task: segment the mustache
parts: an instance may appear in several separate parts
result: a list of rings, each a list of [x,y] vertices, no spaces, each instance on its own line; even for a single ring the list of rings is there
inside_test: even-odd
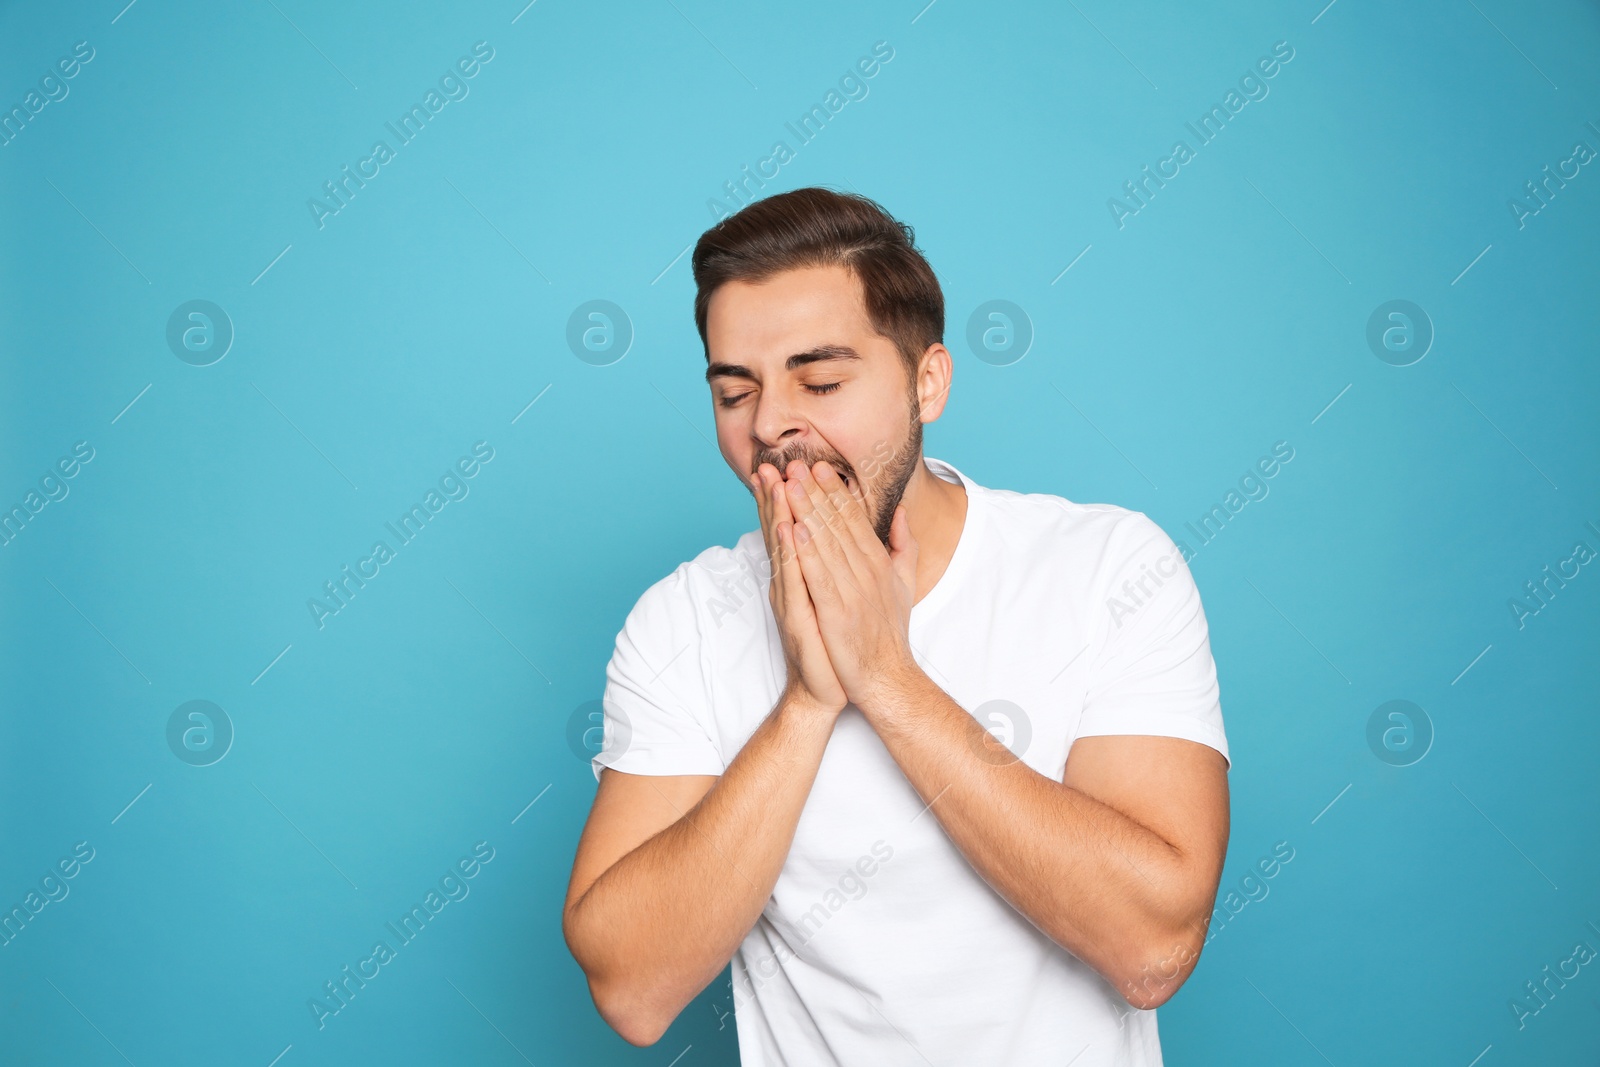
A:
[[[787,477],[787,466],[797,458],[809,468],[819,461],[826,460],[843,479],[852,484],[861,485],[853,466],[841,457],[801,452],[784,456],[756,455],[751,473],[755,473],[763,463],[771,463],[781,475]]]

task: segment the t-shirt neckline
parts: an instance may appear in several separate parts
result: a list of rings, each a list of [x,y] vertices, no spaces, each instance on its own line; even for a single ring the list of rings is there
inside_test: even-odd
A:
[[[977,543],[986,522],[985,502],[983,496],[984,489],[952,464],[926,455],[923,461],[937,477],[942,471],[955,475],[966,492],[966,512],[957,545],[944,571],[925,597],[913,605],[911,615],[912,624],[935,613],[953,596],[953,590],[963,582],[966,572],[972,568],[972,557],[978,552]]]

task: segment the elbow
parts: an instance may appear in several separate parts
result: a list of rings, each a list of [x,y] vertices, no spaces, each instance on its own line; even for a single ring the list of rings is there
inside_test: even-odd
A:
[[[564,909],[562,925],[563,935],[569,951],[585,975],[591,999],[599,1015],[617,1034],[630,1044],[639,1047],[651,1046],[661,1038],[670,1022],[660,1023],[641,1007],[635,992],[599,974],[597,964],[578,919],[577,900]]]
[[[1116,970],[1113,983],[1118,992],[1131,1007],[1141,1010],[1152,1010],[1161,1006],[1172,998],[1193,972],[1204,944],[1204,938],[1189,930],[1180,934],[1149,940],[1133,951],[1126,954]]]
[[[1203,898],[1195,891],[1183,893],[1181,899],[1169,899],[1166,906],[1146,915],[1143,922],[1125,932],[1120,951],[1113,953],[1113,964],[1107,976],[1124,1000],[1134,1009],[1153,1010],[1168,1002],[1186,982],[1194,970],[1207,940],[1213,893],[1207,893]]]
[[[1150,979],[1142,976],[1137,982],[1129,980],[1121,991],[1122,999],[1132,1008],[1140,1010],[1153,1010],[1162,1006],[1174,995],[1181,984],[1183,979],[1166,981]]]
[[[610,990],[591,978],[589,984],[590,994],[598,1012],[607,1024],[624,1040],[635,1047],[647,1047],[653,1045],[663,1037],[672,1020],[661,1017],[647,1010],[634,999],[625,994]]]

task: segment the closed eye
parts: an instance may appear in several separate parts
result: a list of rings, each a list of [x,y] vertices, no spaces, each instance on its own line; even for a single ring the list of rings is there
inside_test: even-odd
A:
[[[841,387],[842,382],[829,383],[815,385],[809,384],[804,387],[817,395],[824,395],[832,392]],[[734,407],[749,394],[748,392],[731,396],[725,395],[719,399],[722,407],[729,408]]]

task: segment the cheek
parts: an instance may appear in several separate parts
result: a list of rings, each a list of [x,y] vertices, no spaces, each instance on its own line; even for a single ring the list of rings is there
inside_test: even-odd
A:
[[[747,423],[734,410],[715,414],[715,430],[718,449],[730,467],[743,477],[748,477],[754,456],[754,447],[751,441]]]
[[[882,457],[900,446],[906,437],[909,418],[906,399],[902,394],[868,396],[861,394],[830,410],[824,421],[818,421],[816,428],[832,448],[845,457],[859,470],[870,471],[875,463],[881,465]]]

